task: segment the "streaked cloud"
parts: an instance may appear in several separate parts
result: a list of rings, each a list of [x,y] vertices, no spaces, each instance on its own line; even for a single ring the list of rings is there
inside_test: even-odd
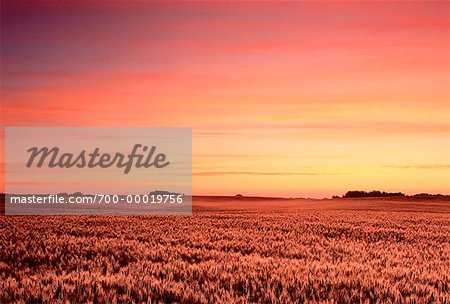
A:
[[[196,176],[211,176],[234,175],[247,175],[268,176],[310,176],[333,175],[341,175],[339,174],[321,173],[299,172],[271,172],[251,171],[214,171],[210,172],[194,172],[193,175]]]
[[[391,165],[383,166],[387,168],[402,169],[450,169],[450,164],[424,164],[420,165]]]

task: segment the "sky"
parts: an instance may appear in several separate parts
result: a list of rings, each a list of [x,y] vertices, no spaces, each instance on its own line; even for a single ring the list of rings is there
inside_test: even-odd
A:
[[[421,192],[450,193],[450,2],[143,2],[110,1],[82,2],[37,2],[1,1],[1,126],[159,126],[192,127],[193,193],[207,195],[248,195],[319,198],[342,194],[349,190],[371,190],[400,191],[410,194]]]

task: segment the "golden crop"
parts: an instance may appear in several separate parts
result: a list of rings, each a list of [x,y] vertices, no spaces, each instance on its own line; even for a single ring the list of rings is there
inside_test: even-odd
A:
[[[0,302],[93,303],[112,303],[117,302],[244,303],[252,302],[267,303],[315,302],[356,303],[450,303],[450,202],[446,200],[430,202],[410,199],[346,200],[269,200],[199,198],[194,201],[194,215],[187,216],[0,216]]]

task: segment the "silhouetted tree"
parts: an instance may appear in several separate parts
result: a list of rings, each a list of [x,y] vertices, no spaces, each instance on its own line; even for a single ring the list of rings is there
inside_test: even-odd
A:
[[[401,196],[405,196],[405,194],[400,192],[393,192],[395,193],[388,192],[384,192],[374,190],[370,192],[362,191],[349,191],[342,197],[347,198],[351,198],[370,197],[390,197]]]

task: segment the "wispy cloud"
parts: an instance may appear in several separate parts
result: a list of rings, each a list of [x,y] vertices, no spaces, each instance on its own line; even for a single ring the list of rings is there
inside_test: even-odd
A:
[[[388,168],[403,169],[450,169],[450,164],[423,164],[419,165],[387,165],[382,167],[384,167]]]
[[[285,175],[292,176],[301,176],[299,175],[308,176],[312,176],[333,175],[341,175],[337,173],[321,173],[299,172],[269,172],[247,171],[220,171],[218,172],[197,172],[192,174],[195,176],[211,176],[232,175],[250,175],[271,176],[281,176]]]

